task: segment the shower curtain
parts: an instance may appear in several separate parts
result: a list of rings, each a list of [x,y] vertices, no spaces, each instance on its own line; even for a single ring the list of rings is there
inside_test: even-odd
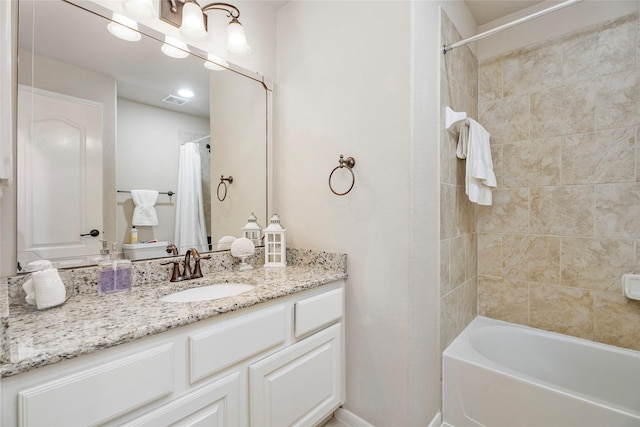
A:
[[[174,242],[182,255],[190,248],[194,248],[201,252],[207,252],[208,248],[202,190],[201,161],[199,148],[198,144],[191,142],[181,145],[180,150],[178,180],[176,199],[176,216]]]

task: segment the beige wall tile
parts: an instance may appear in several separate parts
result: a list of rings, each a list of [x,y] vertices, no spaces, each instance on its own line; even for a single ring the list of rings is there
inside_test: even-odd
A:
[[[457,322],[457,296],[455,290],[440,298],[440,340],[441,350],[443,350],[454,340],[458,333]]]
[[[559,284],[560,268],[560,238],[551,236],[542,236],[515,234],[505,234],[502,239],[503,263],[503,277],[509,279],[551,284]]]
[[[475,277],[478,273],[478,241],[476,233],[472,233],[465,235],[465,256],[466,274],[466,278],[469,279]]]
[[[476,231],[476,221],[477,217],[476,213],[477,209],[477,205],[469,201],[468,196],[466,195],[464,186],[457,186],[457,194],[456,198],[457,204],[456,210],[457,214],[457,225],[456,227],[457,235],[472,233]]]
[[[592,186],[565,186],[561,187],[531,188],[531,207],[529,232],[540,234],[593,236],[594,222],[593,206],[594,202],[594,191]]]
[[[515,232],[522,233],[527,231],[529,220],[529,188],[507,189],[498,188],[493,193],[493,206],[481,206],[478,210],[478,231],[483,232]]]
[[[593,77],[631,69],[636,67],[635,58],[636,54],[637,20],[637,13],[626,17],[591,27],[583,31],[574,33],[564,38],[562,43],[563,51],[563,76],[565,82],[572,82],[581,81]]]
[[[630,300],[623,296],[604,292],[595,292],[594,324],[595,334],[595,340],[605,343],[635,350],[640,350],[640,312],[640,301]]]
[[[450,286],[454,289],[466,281],[466,271],[465,246],[466,236],[461,236],[450,239],[450,262],[449,266],[450,276]]]
[[[621,293],[621,278],[622,274],[634,271],[635,242],[631,240],[618,240],[591,238],[578,238],[568,237],[561,240],[561,285],[568,286]]]
[[[640,181],[640,126],[636,127],[636,137],[635,141],[636,151],[636,182]],[[640,58],[639,61],[640,63]]]
[[[636,69],[630,71],[608,75],[601,78],[595,81],[596,89],[596,129],[608,129],[618,127],[630,126],[640,124],[640,70]]]
[[[530,326],[534,327],[589,339],[593,339],[594,335],[593,302],[593,296],[590,291],[581,289],[559,286],[536,284],[532,284],[530,288]]]
[[[478,95],[480,102],[490,101],[502,98],[502,58],[499,56],[480,62],[478,70]]]
[[[504,96],[509,96],[525,94],[561,85],[562,81],[562,46],[554,41],[548,41],[537,45],[517,50],[503,56],[503,76]]]
[[[621,184],[615,184],[597,185],[595,193],[595,232],[596,236],[611,238],[634,239],[640,238],[640,183],[623,183]]]
[[[456,205],[456,186],[449,184],[441,184],[440,189],[440,239],[447,239],[456,236],[456,211],[455,213]]]
[[[503,175],[504,177],[503,166],[503,145],[491,145],[491,153],[493,165],[493,170],[496,177],[497,188],[504,187],[504,182]]]
[[[495,233],[478,233],[478,274],[488,276],[502,277],[502,235]]]
[[[635,128],[624,128],[567,136],[563,138],[562,153],[562,184],[579,184],[625,182],[635,182]]]
[[[441,240],[440,243],[440,295],[441,297],[447,294],[453,289],[451,285],[450,276],[450,258],[449,254],[450,246],[450,240]]]
[[[555,185],[559,185],[560,181],[561,149],[561,137],[503,144],[502,148],[503,160],[503,185],[507,187],[537,187]]]
[[[459,334],[477,315],[477,300],[478,294],[477,277],[473,277],[457,289],[458,307],[457,329]]]
[[[484,316],[515,323],[527,325],[529,313],[529,284],[525,282],[509,281],[492,277],[478,276],[478,314]]]
[[[491,144],[500,144],[530,139],[529,128],[529,95],[502,98],[495,100],[482,102],[479,108],[479,122],[491,133]]]
[[[567,86],[557,87],[547,91],[534,92],[531,96],[531,137],[534,139],[593,131],[595,127],[595,89],[590,85],[583,85],[579,86]]]

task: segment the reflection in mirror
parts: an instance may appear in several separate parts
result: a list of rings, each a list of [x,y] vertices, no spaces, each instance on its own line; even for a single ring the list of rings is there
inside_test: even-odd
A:
[[[266,164],[267,136],[267,91],[261,82],[229,70],[211,71],[204,67],[203,53],[176,60],[162,53],[160,37],[143,35],[138,42],[127,42],[112,36],[107,30],[108,19],[60,0],[47,1],[19,0],[18,193],[18,262],[23,265],[33,260],[50,259],[58,267],[94,264],[98,259],[102,241],[115,242],[134,259],[166,256],[165,243],[176,243],[182,254],[190,247],[216,251],[218,241],[226,236],[239,236],[251,213],[256,215],[260,224],[266,224],[267,206]],[[216,193],[221,175],[235,177],[223,202],[219,201]],[[157,245],[131,246],[131,229],[135,223],[139,243],[157,241]],[[177,93],[183,88],[193,92],[191,99]]]

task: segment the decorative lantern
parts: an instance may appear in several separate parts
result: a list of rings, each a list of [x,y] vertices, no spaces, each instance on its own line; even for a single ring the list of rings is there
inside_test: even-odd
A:
[[[256,216],[252,213],[248,220],[247,224],[242,228],[242,236],[252,241],[254,246],[258,246],[262,245],[261,236],[261,228],[257,222]]]
[[[269,226],[264,229],[265,257],[265,267],[282,267],[286,266],[286,246],[285,229],[282,228],[280,224],[280,220],[277,214],[275,214],[271,217]]]

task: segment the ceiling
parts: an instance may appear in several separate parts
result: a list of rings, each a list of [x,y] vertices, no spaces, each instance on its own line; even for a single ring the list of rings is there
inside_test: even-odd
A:
[[[475,19],[478,26],[480,26],[510,14],[543,2],[539,0],[464,0]]]

